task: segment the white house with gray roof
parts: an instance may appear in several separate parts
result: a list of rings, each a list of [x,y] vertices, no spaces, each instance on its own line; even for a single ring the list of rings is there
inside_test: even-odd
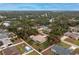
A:
[[[7,48],[9,44],[11,44],[13,43],[9,40],[12,39],[8,37],[8,33],[6,32],[0,32],[0,42],[2,42],[4,44],[0,46],[0,49]]]

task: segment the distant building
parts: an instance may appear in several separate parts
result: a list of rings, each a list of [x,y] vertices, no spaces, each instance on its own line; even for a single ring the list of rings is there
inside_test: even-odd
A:
[[[49,20],[50,24],[51,23],[55,21],[53,17],[52,19]]]
[[[2,46],[1,44],[0,49],[8,47],[9,44],[11,44],[13,43],[9,40],[12,39],[8,37],[8,33],[4,32],[0,32],[0,42],[2,42]]]
[[[8,17],[4,16],[0,15],[0,18],[6,18]]]
[[[3,25],[7,27],[10,26],[10,21],[5,21],[4,20]]]
[[[43,31],[51,32],[50,31],[52,30],[46,26],[39,26],[39,28],[37,29],[39,33],[41,33],[42,35]]]
[[[47,39],[47,35],[43,35],[37,34],[39,35],[31,35],[30,38],[36,42],[38,41],[38,42],[42,43],[46,41]]]
[[[64,36],[67,36],[76,40],[79,40],[79,33],[75,32],[68,32],[64,33]]]
[[[70,31],[75,32],[79,32],[79,25],[78,25],[74,27],[69,27]]]
[[[69,55],[73,52],[67,48],[63,48],[62,46],[57,45],[53,45],[51,49],[51,51],[58,55]]]

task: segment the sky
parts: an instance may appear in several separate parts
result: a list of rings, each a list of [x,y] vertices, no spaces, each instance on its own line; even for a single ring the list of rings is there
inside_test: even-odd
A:
[[[79,4],[77,3],[0,3],[0,10],[4,11],[7,10],[59,10],[72,11],[79,11]]]

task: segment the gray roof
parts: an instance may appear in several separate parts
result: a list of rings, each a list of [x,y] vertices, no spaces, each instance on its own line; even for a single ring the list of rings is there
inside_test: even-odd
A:
[[[75,33],[67,32],[63,35],[71,37],[77,39],[75,38],[79,38],[79,33]]]
[[[55,46],[52,46],[51,50],[57,54],[62,55],[70,55],[72,51],[66,48],[62,48],[64,47],[57,45],[53,45]]]
[[[0,33],[0,39],[7,38],[8,38],[8,33]]]
[[[0,32],[0,40],[3,44],[2,47],[7,47],[9,45],[7,44],[12,44],[12,41],[11,43],[9,36],[8,38],[9,33],[5,32]],[[1,46],[0,45],[0,47],[1,47]]]

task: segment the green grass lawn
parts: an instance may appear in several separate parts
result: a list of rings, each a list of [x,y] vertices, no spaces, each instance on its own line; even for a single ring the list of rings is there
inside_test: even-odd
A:
[[[74,40],[74,44],[79,45],[79,40]]]
[[[79,45],[79,40],[69,39],[64,40],[74,44]]]

